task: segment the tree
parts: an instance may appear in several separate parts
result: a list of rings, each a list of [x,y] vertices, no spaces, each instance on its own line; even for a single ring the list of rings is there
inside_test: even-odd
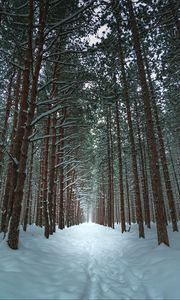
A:
[[[163,211],[163,201],[161,189],[161,181],[160,177],[159,168],[158,155],[153,122],[152,113],[151,109],[149,92],[147,83],[146,78],[140,43],[140,39],[137,25],[131,0],[127,0],[127,5],[129,13],[131,28],[133,36],[134,48],[136,53],[138,69],[142,92],[142,96],[144,103],[144,110],[146,122],[147,139],[148,139],[150,154],[150,160],[152,171],[152,184],[156,214],[157,227],[158,241],[159,244],[164,243],[169,246],[169,243],[167,231]]]

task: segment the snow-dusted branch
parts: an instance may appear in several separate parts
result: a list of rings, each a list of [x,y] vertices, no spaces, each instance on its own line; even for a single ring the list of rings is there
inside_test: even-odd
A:
[[[77,138],[78,136],[77,132],[76,134],[75,132],[74,134],[72,134],[68,136],[65,137],[56,143],[57,146],[61,141],[63,141],[73,138]]]
[[[66,23],[70,21],[83,12],[92,5],[95,1],[96,0],[92,0],[88,2],[88,4],[82,7],[77,11],[73,14],[72,14],[66,18],[60,21],[55,24],[47,31],[46,35],[47,35],[53,30],[60,26],[61,26]]]
[[[43,113],[38,116],[32,121],[31,126],[33,126],[42,119],[54,113],[63,108],[62,103],[61,101],[61,104],[57,105],[56,105],[51,109],[50,109],[44,113]]]
[[[53,83],[53,80],[52,79],[50,80],[43,85],[43,86],[38,89],[38,92],[42,91],[42,90],[48,86],[49,84]]]

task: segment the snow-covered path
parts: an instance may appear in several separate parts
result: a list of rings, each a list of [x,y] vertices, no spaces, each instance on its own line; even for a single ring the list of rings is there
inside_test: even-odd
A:
[[[102,226],[90,223],[59,231],[47,240],[42,235],[42,229],[32,226],[29,228],[27,233],[21,233],[20,249],[14,252],[8,248],[4,240],[0,245],[0,299],[110,299],[180,299],[179,279],[180,277],[180,233],[171,234],[171,249],[164,246],[157,247],[155,228],[146,232],[147,240],[139,240],[136,231],[136,226],[134,226],[131,232],[121,235],[119,228],[115,230]]]

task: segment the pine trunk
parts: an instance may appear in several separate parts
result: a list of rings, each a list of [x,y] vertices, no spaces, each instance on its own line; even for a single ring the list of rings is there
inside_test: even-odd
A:
[[[135,144],[133,128],[132,121],[130,105],[129,100],[129,96],[128,87],[125,70],[123,53],[120,40],[119,38],[119,50],[121,66],[122,78],[124,93],[124,98],[126,106],[127,116],[129,131],[129,135],[131,147],[132,162],[133,168],[134,183],[135,191],[136,211],[137,222],[139,226],[139,237],[145,238],[144,229],[142,212],[141,199],[139,183],[139,179],[137,163],[137,156]]]
[[[112,200],[111,205],[111,227],[114,228],[114,156],[113,141],[112,134],[111,117],[111,113],[110,111],[110,117],[109,128],[110,148],[110,155],[111,171],[111,202]]]
[[[140,127],[140,123],[138,111],[137,103],[136,99],[134,99],[136,115],[136,119],[137,129],[138,138],[139,146],[140,158],[141,170],[142,186],[144,205],[144,216],[145,224],[146,224],[149,229],[150,227],[150,214],[149,201],[148,190],[148,186],[146,178],[145,169],[145,159],[143,153],[141,133]]]
[[[35,69],[33,77],[29,109],[26,122],[27,122],[23,138],[21,149],[19,164],[19,170],[17,178],[17,183],[14,190],[14,197],[13,210],[10,225],[9,227],[8,244],[12,249],[18,249],[19,231],[19,225],[21,210],[21,206],[23,198],[23,192],[26,175],[25,171],[26,169],[26,165],[28,152],[29,142],[29,138],[32,133],[32,128],[31,124],[33,120],[36,106],[36,99],[38,82],[42,59],[43,54],[44,36],[45,23],[46,19],[47,11],[47,3],[42,2],[40,5],[40,11],[38,39],[37,55]],[[30,16],[33,20],[33,0],[29,0],[30,8],[30,12],[31,12]],[[29,85],[28,88],[29,90]]]
[[[65,225],[64,222],[64,164],[63,166],[64,160],[64,131],[63,124],[61,124],[60,131],[60,146],[59,161],[60,165],[59,170],[60,188],[60,197],[59,214],[59,228],[62,229],[63,229]],[[66,114],[66,109],[62,109],[62,113],[65,118],[65,116]],[[64,117],[64,121],[65,119]]]
[[[121,138],[120,125],[119,108],[119,104],[117,99],[116,101],[116,123],[117,135],[118,151],[118,155],[119,173],[119,184],[120,198],[120,202],[121,220],[121,229],[122,233],[126,231],[125,216],[124,198],[123,178],[123,172],[122,157],[122,153]]]
[[[55,129],[56,123],[56,113],[52,118],[52,136],[51,150],[50,161],[49,180],[49,184],[48,199],[49,217],[50,226],[49,231],[50,229],[50,234],[53,234],[53,213],[54,215],[53,206],[54,188],[55,174],[55,170],[56,152],[56,127]]]
[[[145,62],[149,85],[151,96],[152,104],[157,131],[159,141],[160,149],[160,157],[163,170],[165,184],[168,201],[170,212],[173,229],[173,231],[178,231],[177,220],[175,204],[174,197],[172,189],[170,176],[169,173],[167,160],[165,150],[165,148],[163,136],[161,128],[160,120],[156,103],[156,99],[154,90],[151,78],[150,73],[148,62],[144,51]]]
[[[112,182],[111,175],[112,177],[111,170],[112,172],[111,165],[111,152],[110,139],[109,132],[110,128],[109,122],[110,124],[109,115],[108,113],[107,118],[107,148],[108,166],[108,194],[107,209],[108,223],[108,227],[111,227],[112,225]]]
[[[48,157],[49,149],[49,138],[48,138],[50,131],[50,127],[51,119],[49,116],[47,122],[45,122],[45,128],[46,128],[45,132],[45,136],[47,136],[44,141],[44,146],[43,171],[42,175],[43,177],[43,193],[42,197],[43,203],[43,210],[44,216],[45,228],[44,234],[46,238],[49,238],[49,218],[48,205],[48,201],[47,197],[48,193],[48,167],[49,155]]]
[[[23,230],[26,231],[28,222],[28,218],[30,210],[30,200],[32,193],[32,180],[33,168],[33,164],[34,148],[34,144],[32,144],[31,153],[30,163],[29,178],[28,187],[27,196],[27,200],[25,212],[24,221]]]
[[[127,169],[127,165],[125,162],[125,169],[126,183],[126,195],[127,199],[128,213],[128,220],[130,227],[131,225],[131,213],[130,209],[131,207],[130,202],[129,189],[128,176]]]
[[[8,128],[8,124],[9,120],[10,112],[12,104],[12,89],[13,81],[15,74],[15,72],[14,72],[11,77],[9,83],[7,94],[7,100],[6,105],[5,118],[1,134],[0,151],[0,189],[1,191],[2,178],[3,160],[4,154],[4,150],[7,133]]]
[[[150,154],[150,162],[152,170],[152,186],[155,206],[157,227],[158,241],[159,244],[163,243],[169,246],[169,241],[165,222],[165,218],[163,212],[163,197],[161,191],[161,181],[159,169],[159,165],[157,148],[155,136],[151,107],[150,102],[151,104],[146,78],[143,60],[141,50],[139,33],[137,24],[133,9],[131,0],[127,0],[127,5],[129,13],[130,23],[133,36],[134,47],[137,59],[137,63],[138,67],[143,99],[144,105],[144,109],[146,124],[147,139],[149,144]]]

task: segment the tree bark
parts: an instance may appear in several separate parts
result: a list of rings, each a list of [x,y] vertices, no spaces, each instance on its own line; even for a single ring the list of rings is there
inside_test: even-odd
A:
[[[34,149],[34,144],[32,144],[31,153],[30,163],[29,178],[28,186],[27,197],[27,201],[26,206],[24,219],[23,230],[26,231],[28,222],[28,218],[30,209],[30,200],[32,192],[32,182],[33,166]]]
[[[63,124],[61,124],[60,131],[60,147],[59,160],[60,166],[59,170],[60,174],[59,173],[60,179],[60,198],[59,215],[59,228],[62,229],[63,229],[65,225],[64,220],[64,168],[63,164],[64,160],[64,131]],[[64,115],[63,121],[65,120],[66,116],[66,108],[63,108],[62,111],[63,117]]]
[[[114,155],[113,142],[112,133],[111,116],[111,110],[110,113],[110,117],[109,128],[110,148],[110,155],[111,159],[110,157],[111,169],[111,198],[112,202],[111,209],[111,213],[112,217],[111,218],[111,223],[112,221],[111,227],[114,228]]]
[[[146,224],[149,229],[150,227],[150,212],[149,203],[148,188],[148,184],[146,179],[145,166],[145,159],[143,153],[142,144],[141,139],[142,141],[141,134],[140,125],[137,103],[136,99],[134,98],[135,107],[136,115],[137,132],[138,136],[139,147],[140,155],[140,159],[142,176],[142,188],[143,192],[144,208],[144,216],[145,224]]]
[[[44,234],[46,238],[49,238],[49,230],[50,232],[49,225],[49,221],[48,202],[48,197],[47,199],[48,191],[48,163],[49,159],[48,155],[49,151],[49,139],[50,138],[46,137],[44,141],[44,149],[43,168],[43,174],[42,172],[43,180],[43,193],[42,197],[43,203],[43,212],[45,225],[44,229]],[[45,134],[46,136],[49,136],[50,130],[51,117],[49,115],[47,122],[45,122],[45,129],[46,127]]]
[[[146,129],[150,152],[150,162],[152,170],[152,186],[155,206],[156,212],[157,232],[158,238],[158,244],[164,243],[169,247],[169,241],[165,222],[165,218],[163,212],[163,197],[161,191],[161,181],[159,169],[158,155],[153,122],[152,114],[150,102],[151,103],[145,72],[144,65],[140,43],[140,38],[137,24],[131,0],[127,0],[127,6],[129,13],[129,17],[133,38],[134,47],[136,55],[140,81],[141,84],[142,94],[144,105],[144,109],[146,124]]]
[[[107,113],[107,144],[107,148],[108,166],[108,196],[107,207],[108,223],[108,227],[111,227],[112,225],[112,179],[112,175],[111,170],[112,172],[111,165],[111,154],[110,137],[109,133],[110,127],[110,122],[109,113]]]
[[[124,195],[123,178],[123,172],[122,155],[121,137],[120,126],[119,108],[118,98],[117,100],[116,98],[116,123],[117,135],[118,153],[119,177],[119,184],[120,198],[120,202],[121,220],[121,229],[122,233],[126,231],[125,214],[124,199]]]
[[[8,244],[12,249],[18,249],[19,231],[19,224],[21,209],[21,205],[23,197],[23,191],[26,174],[25,172],[26,168],[27,157],[29,144],[29,138],[32,133],[32,128],[31,124],[33,120],[36,106],[36,100],[38,80],[40,71],[43,53],[44,37],[44,32],[46,20],[48,6],[48,2],[41,1],[40,6],[39,31],[38,33],[37,44],[38,42],[35,70],[33,76],[32,85],[32,89],[30,101],[30,105],[27,118],[27,124],[25,130],[21,148],[21,154],[19,164],[19,170],[17,178],[17,183],[14,191],[14,197],[13,210],[10,225],[9,227]],[[33,0],[29,0],[29,4],[32,12],[31,17],[33,20]]]
[[[131,214],[130,209],[131,207],[130,202],[129,187],[128,179],[127,166],[126,161],[125,164],[125,170],[126,184],[126,194],[127,198],[128,212],[128,220],[130,227],[131,225]]]
[[[15,72],[14,71],[10,79],[7,92],[7,97],[6,106],[5,117],[3,126],[1,134],[0,151],[0,189],[1,191],[2,172],[3,166],[4,150],[6,138],[8,127],[9,115],[10,117],[10,112],[12,105],[12,93],[13,81],[15,74]]]
[[[122,37],[121,26],[121,11],[118,3],[117,0],[112,0],[112,5],[114,13],[116,19],[116,23],[118,36],[118,47],[120,63],[121,68],[121,72],[123,91],[123,97],[125,101],[129,131],[129,135],[131,147],[132,162],[133,168],[134,183],[135,191],[136,212],[137,222],[139,226],[139,237],[145,238],[144,229],[142,211],[141,200],[138,171],[137,162],[137,157],[135,143],[133,129],[131,114],[128,85],[126,73],[125,68],[125,63],[124,54],[122,46],[122,40],[121,35]]]
[[[55,129],[56,123],[56,114],[52,116],[52,132],[53,138],[52,136],[51,151],[50,162],[49,179],[49,183],[48,200],[49,214],[50,230],[50,234],[53,234],[53,213],[54,215],[53,206],[54,188],[55,174],[55,170],[56,152],[56,127]]]
[[[157,131],[159,141],[160,149],[160,157],[163,170],[165,184],[168,201],[169,206],[170,210],[171,219],[172,223],[173,231],[178,231],[177,220],[175,204],[174,197],[172,189],[170,176],[169,173],[167,160],[165,150],[165,148],[163,136],[161,128],[161,124],[156,103],[156,99],[154,90],[150,74],[149,64],[148,63],[147,58],[144,50],[144,57],[146,68],[149,85],[151,96],[152,104]]]

